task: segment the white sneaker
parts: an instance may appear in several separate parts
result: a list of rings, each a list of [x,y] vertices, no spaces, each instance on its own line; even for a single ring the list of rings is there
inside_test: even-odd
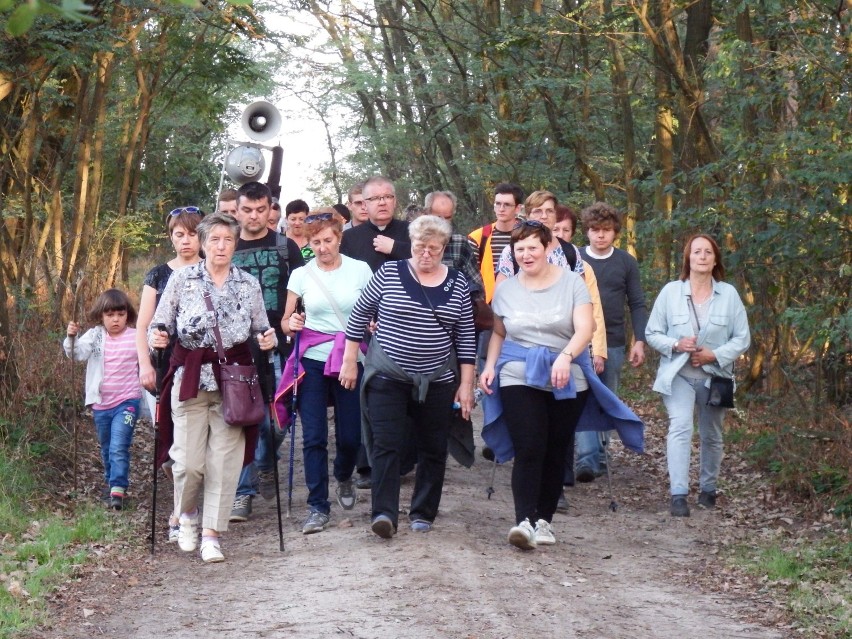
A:
[[[203,540],[201,546],[201,557],[204,563],[218,563],[224,561],[224,556],[221,551],[220,546],[218,541],[210,540]]]
[[[541,545],[554,545],[556,542],[555,538],[553,534],[551,524],[541,518],[536,522],[535,531],[534,530],[536,544]]]
[[[186,518],[182,516],[179,520],[178,541],[179,549],[185,552],[192,552],[196,550],[198,542],[197,520],[194,518]]]
[[[180,528],[179,524],[170,524],[168,534],[168,543],[175,543],[178,541]]]
[[[508,536],[509,543],[524,550],[535,549],[537,545],[536,540],[536,533],[528,519],[525,519],[524,521],[510,529]]]

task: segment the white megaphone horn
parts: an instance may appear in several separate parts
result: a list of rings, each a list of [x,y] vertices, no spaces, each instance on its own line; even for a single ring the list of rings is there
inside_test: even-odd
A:
[[[241,120],[241,126],[245,134],[252,139],[260,142],[264,142],[276,136],[281,129],[282,119],[280,112],[274,105],[264,100],[252,102],[244,111]]]

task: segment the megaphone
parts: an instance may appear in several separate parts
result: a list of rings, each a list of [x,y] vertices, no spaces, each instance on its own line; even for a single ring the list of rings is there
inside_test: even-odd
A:
[[[244,110],[241,120],[241,126],[245,134],[252,139],[261,142],[266,141],[274,137],[279,133],[282,123],[282,118],[280,113],[274,105],[264,100],[260,100],[252,103]]]
[[[242,185],[248,182],[259,180],[264,171],[265,165],[265,161],[261,150],[250,146],[238,146],[229,152],[226,159],[224,168],[225,172],[234,183]]]

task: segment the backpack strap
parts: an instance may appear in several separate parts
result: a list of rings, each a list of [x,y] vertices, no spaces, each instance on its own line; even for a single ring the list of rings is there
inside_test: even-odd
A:
[[[479,254],[479,264],[482,265],[486,246],[488,238],[491,236],[493,224],[488,224],[482,227],[482,233],[478,248]]]
[[[561,239],[562,238],[558,238],[564,253],[570,270],[575,271],[577,263],[577,251],[571,243]]]
[[[278,253],[282,268],[286,270],[286,275],[289,276],[289,253],[287,237],[281,233],[275,232],[276,238],[276,249]]]

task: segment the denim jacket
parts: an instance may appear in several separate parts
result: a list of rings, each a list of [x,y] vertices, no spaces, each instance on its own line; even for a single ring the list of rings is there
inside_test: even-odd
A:
[[[672,350],[676,340],[694,335],[692,319],[688,299],[690,292],[689,282],[677,280],[669,283],[663,288],[654,304],[646,329],[646,342],[662,354],[653,390],[665,395],[671,395],[672,380],[689,361],[690,353],[676,353]],[[733,365],[736,359],[746,351],[750,344],[750,333],[745,308],[735,288],[729,284],[713,280],[713,292],[708,321],[700,328],[697,344],[712,349],[717,362],[701,367],[707,374],[733,378]]]

